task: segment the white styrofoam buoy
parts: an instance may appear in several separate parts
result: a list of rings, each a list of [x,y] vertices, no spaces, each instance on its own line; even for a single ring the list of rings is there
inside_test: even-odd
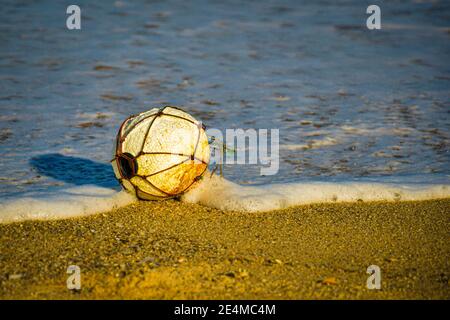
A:
[[[206,170],[209,162],[210,152],[208,141],[204,126],[189,114],[176,107],[167,106],[160,109],[156,108],[128,118],[121,126],[117,135],[114,153],[114,158],[111,162],[116,176],[124,189],[134,194],[139,198],[149,200],[155,200],[173,197],[181,194],[188,190],[202,175]]]

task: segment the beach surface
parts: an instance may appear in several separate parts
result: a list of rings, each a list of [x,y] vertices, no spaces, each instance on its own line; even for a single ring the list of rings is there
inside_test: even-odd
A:
[[[449,227],[450,199],[416,202],[384,202],[305,205],[277,211],[254,213],[228,212],[172,200],[161,202],[140,202],[112,211],[87,217],[52,221],[31,221],[0,225],[0,299],[318,299],[449,299]],[[75,264],[81,269],[81,290],[67,290],[67,267]],[[381,271],[381,289],[369,290],[366,286],[368,275],[366,271],[370,265],[378,265]]]

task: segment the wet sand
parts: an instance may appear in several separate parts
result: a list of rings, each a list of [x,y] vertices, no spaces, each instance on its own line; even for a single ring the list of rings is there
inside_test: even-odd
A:
[[[279,211],[260,213],[225,212],[192,204],[186,204],[173,200],[162,202],[141,202],[110,212],[83,218],[54,221],[29,222],[0,225],[0,299],[7,299],[218,299],[424,299],[449,299],[449,225],[450,199],[418,202],[326,204],[302,206]],[[66,270],[69,265],[78,265],[81,269],[81,291],[69,291],[66,286]],[[374,264],[381,268],[381,290],[366,289],[367,267]]]

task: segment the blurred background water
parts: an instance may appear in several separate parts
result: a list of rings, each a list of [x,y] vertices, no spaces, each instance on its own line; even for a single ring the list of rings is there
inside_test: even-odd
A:
[[[0,16],[0,198],[10,198],[82,184],[118,186],[109,167],[113,140],[120,124],[127,116],[167,104],[180,106],[212,128],[278,128],[280,132],[280,172],[273,176],[260,176],[258,166],[226,166],[225,176],[241,184],[277,183],[310,180],[341,181],[360,179],[420,182],[448,182],[450,173],[450,1],[385,1],[376,3],[381,7],[382,30],[367,30],[367,1],[96,1],[75,1],[81,8],[81,30],[67,30],[66,25],[66,7],[70,4],[60,1],[2,1]]]

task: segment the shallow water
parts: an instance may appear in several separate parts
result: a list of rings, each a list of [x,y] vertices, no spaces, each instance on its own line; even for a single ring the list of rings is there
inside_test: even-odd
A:
[[[118,187],[108,163],[111,157],[112,142],[120,124],[128,115],[166,104],[179,105],[212,128],[280,128],[280,172],[273,176],[260,176],[258,166],[225,166],[226,177],[239,184],[259,184],[307,181],[386,181],[412,183],[449,183],[450,169],[450,41],[450,4],[446,1],[381,3],[383,30],[371,32],[365,28],[367,3],[349,0],[338,5],[333,1],[314,1],[304,4],[293,1],[194,1],[98,2],[76,1],[82,11],[82,31],[68,31],[65,26],[65,5],[53,2],[3,1],[0,16],[0,180],[0,199],[12,199],[86,185],[114,188]]]

